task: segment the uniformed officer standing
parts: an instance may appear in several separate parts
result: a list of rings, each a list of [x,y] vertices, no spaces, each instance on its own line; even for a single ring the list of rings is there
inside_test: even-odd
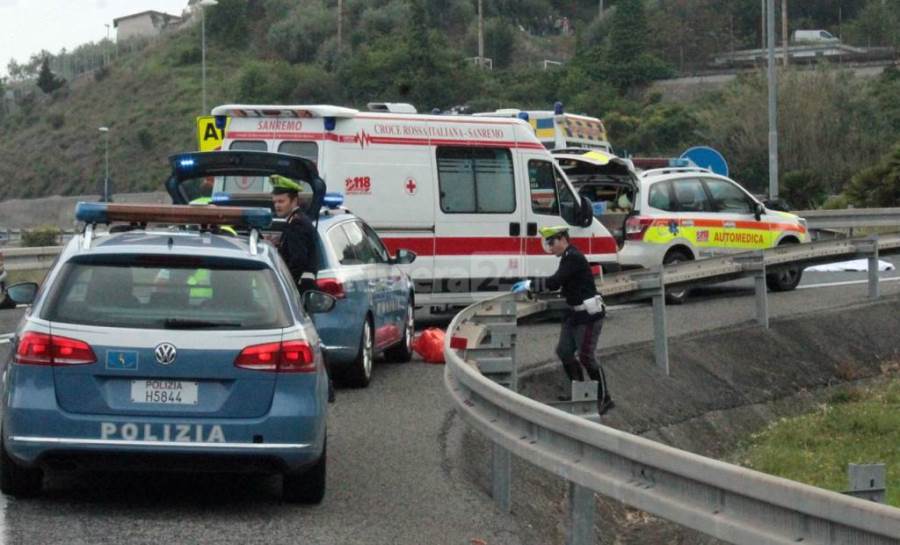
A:
[[[318,266],[317,251],[317,232],[311,221],[300,207],[299,198],[300,185],[291,179],[277,175],[271,175],[273,207],[276,215],[287,220],[285,228],[278,244],[279,253],[287,265],[301,294],[310,289],[316,289],[315,279]]]
[[[591,268],[583,254],[569,242],[568,228],[563,226],[541,228],[540,233],[550,251],[561,259],[557,271],[545,280],[545,288],[549,291],[560,290],[569,308],[563,320],[556,353],[562,362],[565,373],[571,381],[584,381],[583,369],[591,379],[598,382],[598,413],[603,414],[614,406],[608,391],[604,372],[596,360],[595,353],[605,314],[605,307],[598,296]]]

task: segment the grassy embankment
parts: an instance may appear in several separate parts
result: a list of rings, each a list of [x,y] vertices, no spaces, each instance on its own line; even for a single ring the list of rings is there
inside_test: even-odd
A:
[[[770,424],[766,429],[750,438],[748,443],[735,456],[735,461],[741,465],[766,473],[836,491],[845,491],[848,485],[847,467],[849,463],[886,463],[887,504],[900,508],[900,397],[900,379],[895,376],[877,385],[864,388],[852,388],[835,394],[815,412],[800,417],[781,419]]]

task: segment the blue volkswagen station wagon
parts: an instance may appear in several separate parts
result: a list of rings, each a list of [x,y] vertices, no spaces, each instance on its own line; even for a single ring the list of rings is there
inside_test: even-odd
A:
[[[317,503],[324,497],[326,468],[326,422],[329,387],[320,341],[309,314],[331,310],[336,299],[322,292],[310,291],[301,299],[276,248],[260,238],[257,231],[272,222],[269,209],[79,203],[76,215],[87,227],[69,242],[39,290],[33,282],[10,286],[9,295],[19,304],[32,304],[12,339],[11,356],[3,368],[0,449],[0,491],[19,497],[40,493],[46,468],[236,471],[283,474],[283,497],[288,501]],[[249,237],[232,236],[219,228],[249,229]],[[298,177],[288,164],[277,168],[282,175]],[[113,224],[101,233],[99,224]]]

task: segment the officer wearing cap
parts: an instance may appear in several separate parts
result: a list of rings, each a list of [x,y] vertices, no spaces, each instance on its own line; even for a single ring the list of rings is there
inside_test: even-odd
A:
[[[316,230],[309,218],[301,210],[299,202],[299,193],[302,187],[296,182],[281,175],[271,175],[273,208],[276,215],[286,219],[286,225],[278,244],[279,252],[289,269],[301,293],[316,288],[317,256],[317,235]]]
[[[559,289],[569,308],[562,322],[560,337],[555,352],[562,362],[565,373],[571,381],[584,381],[583,369],[591,379],[598,382],[598,413],[603,414],[614,406],[608,391],[604,373],[596,359],[595,352],[602,327],[602,321],[605,315],[605,307],[597,293],[591,267],[582,253],[570,241],[567,226],[541,227],[540,233],[548,250],[560,259],[557,271],[545,280],[546,290],[553,291]]]

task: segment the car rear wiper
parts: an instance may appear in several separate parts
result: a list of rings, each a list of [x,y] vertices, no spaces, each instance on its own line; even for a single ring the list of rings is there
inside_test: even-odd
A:
[[[238,328],[242,325],[241,322],[211,321],[207,320],[191,319],[168,318],[164,320],[164,327],[172,329],[192,329],[215,328],[220,328],[231,327]]]

